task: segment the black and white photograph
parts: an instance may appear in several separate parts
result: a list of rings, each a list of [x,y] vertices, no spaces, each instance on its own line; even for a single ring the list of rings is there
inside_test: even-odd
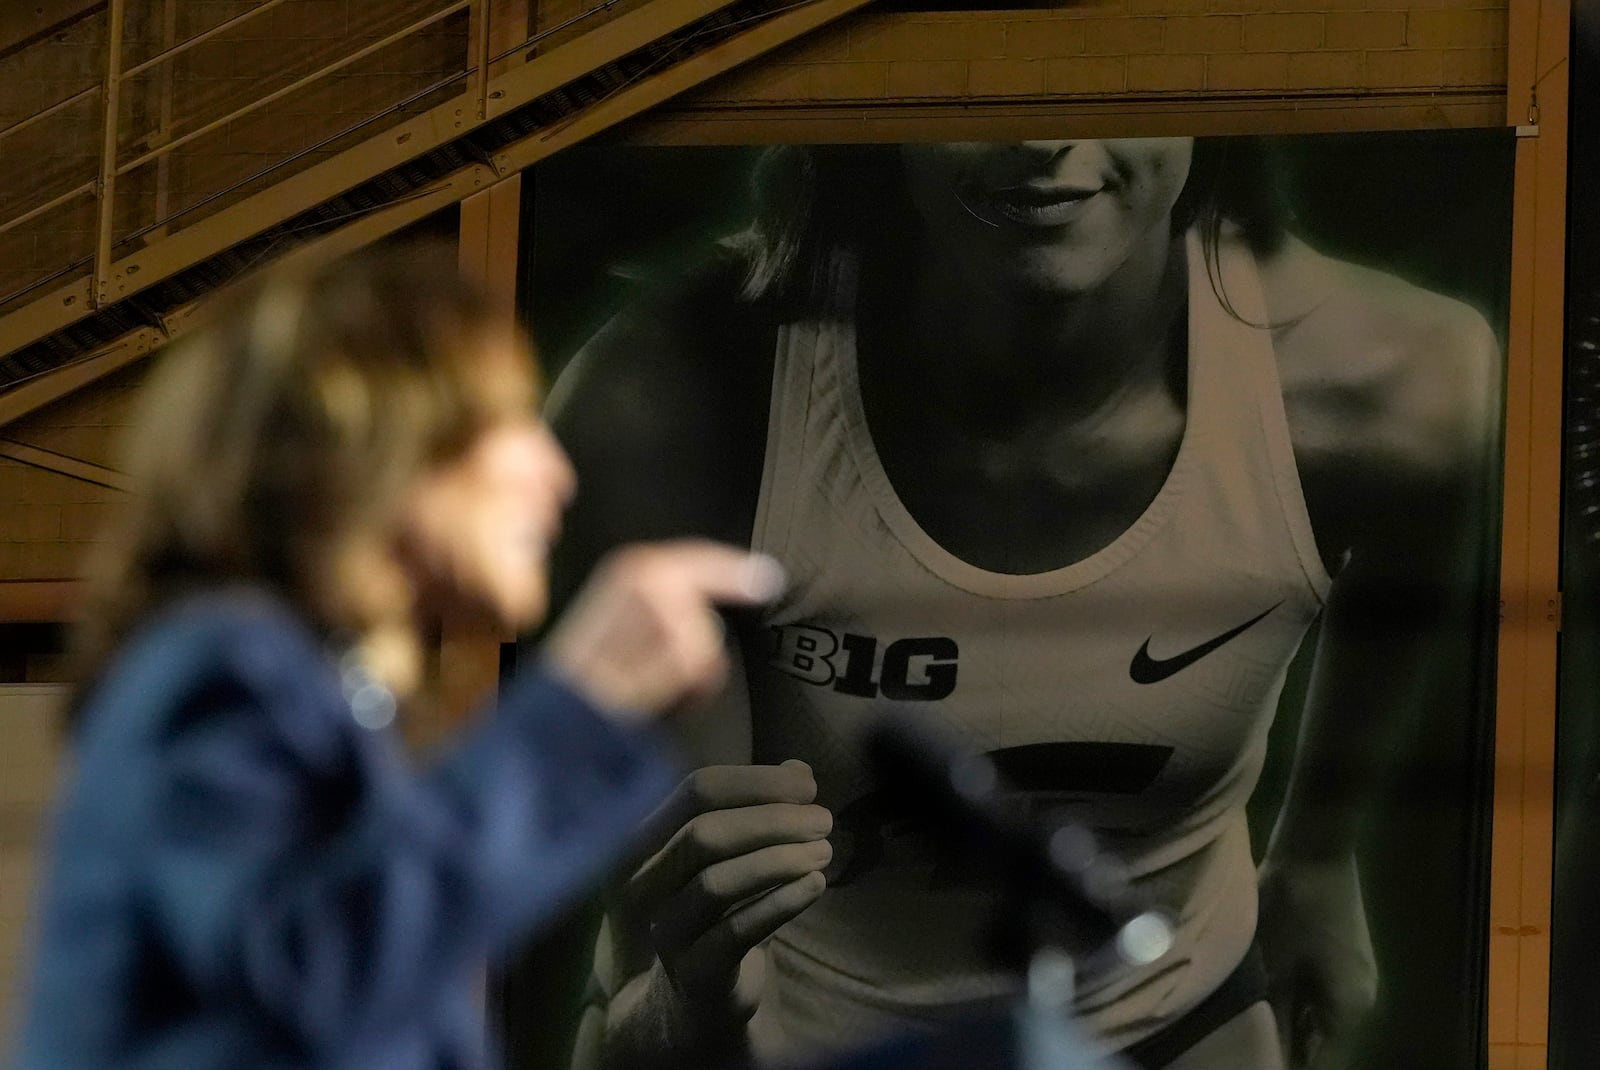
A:
[[[1276,138],[1175,138],[719,148],[586,145],[543,164],[527,186],[523,293],[550,385],[545,413],[579,476],[552,580],[558,608],[609,550],[646,539],[709,538],[770,554],[785,568],[787,591],[767,608],[726,614],[734,668],[716,704],[688,721],[696,769],[650,826],[650,846],[593,927],[593,978],[571,1024],[575,1068],[741,1057],[762,1065],[814,1065],[880,1039],[988,1019],[1018,1001],[1028,946],[1053,924],[1071,929],[1072,1016],[1087,1036],[1134,1067],[1209,1070],[1473,1065],[1481,1057],[1504,353],[1510,252],[1511,134],[1499,129]],[[930,754],[972,754],[1006,820],[1081,862],[1074,875],[1167,925],[1148,954],[1114,948],[1053,889],[1038,884],[873,756],[886,722],[926,735]]]

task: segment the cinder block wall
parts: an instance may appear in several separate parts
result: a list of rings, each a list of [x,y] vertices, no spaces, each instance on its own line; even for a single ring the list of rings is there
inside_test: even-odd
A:
[[[122,493],[110,488],[0,457],[0,578],[11,580],[51,580],[77,578],[87,551],[98,540]],[[136,367],[0,429],[0,438],[114,469],[121,434],[130,420],[134,393],[144,374]]]
[[[1507,5],[1495,0],[1085,0],[1071,6],[1035,11],[865,14],[730,75],[692,98],[693,105],[816,102],[1003,100],[1059,95],[1211,97],[1240,95],[1289,96],[1341,91],[1504,89],[1506,81]]]

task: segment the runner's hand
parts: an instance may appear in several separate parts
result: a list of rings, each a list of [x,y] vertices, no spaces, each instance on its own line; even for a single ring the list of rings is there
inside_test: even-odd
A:
[[[650,946],[677,990],[690,1002],[731,1002],[734,1011],[748,1017],[759,1000],[757,964],[748,961],[761,942],[817,899],[824,887],[822,871],[833,855],[827,837],[833,824],[829,811],[813,803],[817,788],[809,767],[796,759],[774,766],[712,766],[691,773],[652,823],[667,832],[665,842],[630,880],[625,891],[626,911],[648,922]]]
[[[777,766],[711,766],[691,773],[647,825],[655,832],[643,853],[648,856],[622,890],[621,902],[608,919],[610,938],[601,945],[610,959],[602,973],[624,982],[607,999],[600,1066],[655,1067],[666,1052],[673,1056],[664,1065],[710,1064],[744,1056],[748,1023],[761,1001],[766,969],[765,939],[817,900],[825,885],[821,871],[831,859],[831,814],[813,802],[817,787],[807,764],[792,759]]]
[[[1377,970],[1354,856],[1347,855],[1331,860],[1268,860],[1261,870],[1259,939],[1268,973],[1269,996],[1276,1015],[1287,1066],[1292,1070],[1327,1070],[1344,1065],[1342,1057],[1358,1027],[1377,1000]]]

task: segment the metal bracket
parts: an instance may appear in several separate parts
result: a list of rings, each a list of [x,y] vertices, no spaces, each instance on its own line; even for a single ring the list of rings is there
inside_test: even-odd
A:
[[[464,155],[473,160],[490,168],[497,179],[505,177],[502,162],[502,157],[486,150],[468,134],[457,142]]]
[[[136,313],[141,322],[160,333],[163,339],[170,341],[172,334],[166,315],[162,312],[152,307],[139,296],[126,298],[125,305]]]

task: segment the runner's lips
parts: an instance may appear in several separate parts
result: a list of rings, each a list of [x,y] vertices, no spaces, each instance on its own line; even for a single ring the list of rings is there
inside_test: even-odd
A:
[[[995,220],[1031,227],[1046,227],[1061,226],[1073,221],[1096,196],[1108,187],[1046,186],[1024,184],[982,192],[978,197]]]

